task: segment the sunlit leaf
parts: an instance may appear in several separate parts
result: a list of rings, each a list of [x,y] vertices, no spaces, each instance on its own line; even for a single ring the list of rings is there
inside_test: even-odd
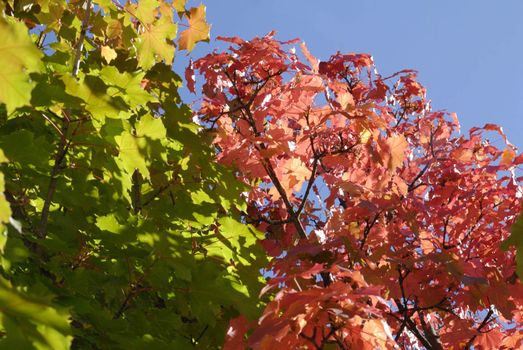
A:
[[[196,43],[200,41],[205,41],[209,39],[210,31],[210,25],[206,21],[206,8],[202,3],[202,5],[190,9],[190,10],[186,15],[188,19],[189,25],[188,29],[184,30],[180,35],[179,44],[179,50],[185,50],[192,51]]]
[[[32,42],[24,24],[16,21],[10,21],[0,20],[0,82],[3,87],[0,91],[0,102],[5,103],[8,114],[17,108],[28,104],[31,96],[31,91],[33,86],[27,73],[39,71],[41,66],[40,59],[42,55],[41,53]]]

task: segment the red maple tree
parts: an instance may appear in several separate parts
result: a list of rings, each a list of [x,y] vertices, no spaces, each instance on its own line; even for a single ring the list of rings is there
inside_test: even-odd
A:
[[[523,162],[498,126],[490,124],[470,130],[468,137],[459,135],[459,124],[455,115],[431,110],[425,89],[416,79],[416,72],[405,70],[388,77],[381,77],[368,54],[336,54],[320,63],[302,43],[300,55],[291,45],[297,42],[279,42],[271,34],[248,41],[237,38],[220,38],[232,44],[228,51],[212,53],[194,62],[186,71],[189,89],[195,92],[194,69],[204,76],[203,98],[199,112],[203,125],[212,130],[220,162],[233,166],[238,177],[251,187],[247,195],[249,209],[244,218],[267,235],[261,243],[272,260],[265,273],[269,278],[262,294],[271,298],[259,320],[249,322],[241,316],[231,323],[226,339],[226,349],[323,349],[328,345],[340,349],[469,349],[515,349],[523,346],[523,289],[515,272],[514,250],[504,251],[500,247],[519,211],[521,201],[514,167]],[[505,142],[502,150],[486,140],[487,133],[499,133]]]

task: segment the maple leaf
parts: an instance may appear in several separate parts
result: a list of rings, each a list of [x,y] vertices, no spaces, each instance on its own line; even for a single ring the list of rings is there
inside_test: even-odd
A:
[[[173,6],[176,10],[177,12],[181,13],[185,11],[185,5],[187,0],[174,0],[173,2]]]
[[[30,81],[28,73],[39,71],[41,66],[40,59],[42,55],[33,43],[23,23],[13,21],[7,22],[0,18],[0,81],[3,87],[0,91],[0,102],[4,103],[9,114],[15,109],[29,103],[31,96],[31,91],[34,84]]]
[[[501,159],[500,162],[501,165],[510,166],[513,164],[513,161],[516,155],[516,152],[511,148],[506,148],[502,153]]]
[[[487,331],[479,332],[474,342],[474,346],[481,350],[486,350],[493,349],[497,348],[502,341],[504,337],[504,335],[498,328],[494,328]]]
[[[244,316],[240,316],[230,321],[229,327],[227,330],[225,342],[223,350],[233,350],[242,348],[246,348],[246,342],[244,338],[246,333],[248,329],[248,320]]]
[[[380,146],[382,147],[382,151],[381,155],[384,165],[386,165],[389,170],[393,171],[401,165],[402,165],[405,158],[405,152],[409,145],[407,141],[403,135],[397,135],[397,134],[388,137],[380,142]]]
[[[117,56],[117,54],[115,50],[110,47],[106,46],[102,46],[101,49],[101,54],[107,63],[111,63]]]
[[[159,5],[159,0],[142,0],[134,4],[130,3],[126,5],[131,8],[130,12],[134,14],[143,25],[147,25],[153,23],[156,17],[156,10]]]
[[[222,348],[227,324],[239,314],[250,320],[258,319],[264,304],[256,297],[263,286],[259,271],[268,263],[263,247],[256,242],[265,235],[243,222],[240,213],[248,209],[243,194],[247,186],[214,159],[216,149],[199,126],[190,121],[191,111],[178,94],[182,81],[172,65],[177,18],[185,12],[185,0],[81,1],[51,0],[31,3],[1,2],[0,31],[0,160],[0,262],[2,273],[0,280],[0,348],[66,350],[72,347],[89,348],[111,347],[116,348],[142,348],[153,347],[183,349],[193,347]],[[44,271],[47,276],[58,276],[65,289],[51,283],[40,283]],[[164,324],[176,324],[176,333],[166,334]],[[147,328],[136,318],[130,315],[148,315]],[[116,322],[121,326],[117,332],[105,332]],[[248,150],[238,155],[241,160],[252,158]],[[232,348],[241,348],[243,335],[238,332],[238,341]],[[235,324],[241,329],[244,318],[239,317]],[[135,302],[135,297],[152,302]]]
[[[180,34],[179,43],[179,50],[185,50],[192,51],[196,43],[200,41],[208,41],[210,34],[210,25],[206,21],[205,15],[206,11],[206,7],[202,3],[202,5],[190,9],[190,11],[185,13],[189,23],[189,27]]]
[[[175,48],[171,41],[176,37],[177,29],[177,25],[167,20],[158,20],[157,22],[146,25],[142,34],[140,34],[137,49],[139,54],[138,59],[139,64],[145,69],[147,69],[153,66],[157,60],[164,60],[167,64],[171,64],[173,60]]]

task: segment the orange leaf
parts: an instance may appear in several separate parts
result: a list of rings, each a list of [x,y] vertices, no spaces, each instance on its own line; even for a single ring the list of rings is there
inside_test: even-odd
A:
[[[481,332],[477,337],[474,342],[474,346],[478,348],[484,350],[493,349],[497,349],[504,336],[502,332],[498,328],[494,328],[486,332]]]
[[[179,40],[179,50],[185,50],[192,51],[196,43],[196,42],[209,40],[210,32],[210,25],[206,21],[205,15],[206,13],[206,8],[203,4],[201,5],[190,9],[189,13],[185,13],[188,19],[189,24],[189,28],[181,33]]]
[[[388,145],[390,146],[391,156],[389,160],[389,166],[388,164],[389,169],[394,170],[402,164],[405,157],[405,151],[408,147],[408,143],[403,135],[395,135],[386,140]]]
[[[510,166],[512,163],[516,155],[516,153],[513,149],[509,148],[506,148],[502,153],[501,159],[500,161],[500,165]]]
[[[300,47],[302,51],[303,54],[310,64],[312,69],[313,69],[313,72],[318,72],[319,62],[319,60],[310,53],[310,52],[303,41],[301,44],[300,42]]]
[[[409,145],[407,141],[404,136],[400,134],[401,135],[393,135],[384,140],[380,141],[382,164],[386,166],[389,170],[393,171],[401,165],[402,165],[405,157],[405,151]]]
[[[432,242],[432,235],[428,232],[424,230],[420,230],[419,235],[420,243],[422,250],[424,254],[429,254],[433,252],[435,247],[433,243]]]

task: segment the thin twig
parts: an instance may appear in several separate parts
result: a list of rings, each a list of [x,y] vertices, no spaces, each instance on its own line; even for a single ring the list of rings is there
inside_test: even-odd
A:
[[[85,8],[86,14],[83,19],[81,29],[80,36],[76,48],[75,57],[73,63],[73,69],[72,74],[75,78],[78,74],[81,56],[84,44],[84,40],[87,32],[87,28],[91,10],[91,0],[87,0],[85,4]]]
[[[364,231],[363,236],[363,238],[360,244],[360,250],[362,250],[365,245],[366,242],[369,235],[370,231],[376,223],[381,213],[381,211],[376,214],[371,222],[367,221]]]
[[[490,321],[490,317],[493,315],[493,309],[491,308],[489,308],[489,310],[487,314],[485,316],[482,322],[478,327],[476,330],[479,333],[483,327],[484,328]],[[464,349],[468,349],[472,347],[472,344],[476,338],[477,338],[478,334],[473,335],[466,344],[464,348]]]
[[[132,194],[132,208],[134,212],[134,214],[136,214],[140,213],[142,208],[141,191],[141,186],[143,179],[142,175],[141,174],[137,168],[133,173],[132,178],[132,186],[131,190]]]
[[[62,131],[46,114],[42,113],[42,115],[51,125],[58,133],[63,140],[65,137],[65,136],[62,132]]]
[[[408,186],[408,192],[410,192],[419,187],[420,186],[415,185],[418,180],[423,176],[428,169],[431,163],[427,163],[424,167],[416,176]]]
[[[298,208],[295,213],[298,217],[301,213],[307,201],[308,196],[316,179],[317,178],[315,178],[319,161],[319,158],[315,157],[313,161],[311,175],[308,182],[307,187],[305,191],[301,202]]]

